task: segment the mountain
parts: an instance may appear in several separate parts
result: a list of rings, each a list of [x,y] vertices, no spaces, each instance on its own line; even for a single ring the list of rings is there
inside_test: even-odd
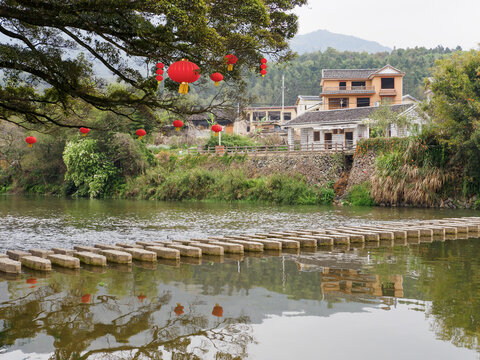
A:
[[[297,35],[291,40],[290,45],[291,49],[301,54],[319,51],[324,51],[330,47],[340,51],[366,52],[370,53],[385,52],[389,52],[393,49],[382,45],[377,42],[365,40],[354,36],[333,33],[326,30],[319,30],[303,35]]]

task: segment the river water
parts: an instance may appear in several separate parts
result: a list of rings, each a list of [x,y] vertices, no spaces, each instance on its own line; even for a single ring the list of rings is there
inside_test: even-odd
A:
[[[17,279],[0,278],[0,359],[320,359],[479,359],[480,313],[480,239],[471,239],[390,246],[367,246],[331,249],[278,256],[207,258],[198,263],[194,261],[175,263],[161,261],[152,267],[137,262],[131,267],[110,266],[106,269],[84,268],[75,273],[57,269],[47,276],[26,270]],[[130,242],[141,240],[168,239],[355,224],[379,223],[394,219],[422,219],[479,215],[475,211],[368,208],[308,207],[279,207],[263,205],[203,203],[171,203],[111,200],[77,200],[0,196],[0,250],[58,246],[69,247],[79,244]]]

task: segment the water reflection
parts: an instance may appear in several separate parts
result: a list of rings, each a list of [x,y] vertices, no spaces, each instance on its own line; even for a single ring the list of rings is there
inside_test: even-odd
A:
[[[398,349],[387,358],[405,358],[407,351],[428,352],[430,358],[471,359],[479,348],[480,318],[480,240],[475,239],[369,249],[355,248],[259,258],[246,257],[240,260],[225,258],[223,264],[204,260],[201,265],[185,264],[159,264],[153,269],[135,266],[125,269],[110,266],[100,272],[84,267],[77,276],[55,271],[48,276],[25,273],[18,279],[0,281],[0,359],[13,359],[13,354],[20,353],[26,358],[44,354],[47,359],[159,359],[167,358],[216,359],[268,358],[262,346],[272,343],[279,334],[290,329],[288,342],[278,339],[275,348],[276,358],[289,358],[293,344],[302,343],[299,353],[303,359],[318,359],[318,342],[344,349],[344,337],[338,333],[355,331],[356,355],[339,352],[335,358],[371,358],[371,340],[395,333],[395,341],[409,343],[408,349]],[[375,343],[380,354],[391,346],[388,339],[383,343]],[[311,330],[322,334],[317,343]],[[310,335],[311,341],[301,342],[302,337]],[[357,331],[363,325],[365,331]]]

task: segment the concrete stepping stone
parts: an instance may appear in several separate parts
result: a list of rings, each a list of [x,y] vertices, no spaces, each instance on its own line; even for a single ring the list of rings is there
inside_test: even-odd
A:
[[[46,259],[48,256],[53,254],[55,253],[51,250],[41,249],[31,249],[28,251],[32,254],[30,255],[41,257]]]
[[[102,250],[101,254],[106,257],[107,261],[110,262],[120,264],[131,264],[132,262],[132,255],[127,252],[115,250],[105,249],[106,250]]]
[[[180,256],[183,257],[191,257],[200,258],[202,254],[201,248],[183,245],[181,245],[172,243],[170,244],[166,244],[167,247],[175,249],[180,251]]]
[[[2,272],[8,274],[20,274],[21,272],[21,262],[17,261],[7,258],[0,258],[0,272]]]
[[[88,265],[99,266],[106,266],[107,264],[107,260],[105,256],[96,253],[81,251],[74,253],[74,256],[80,260],[80,262]]]
[[[117,243],[116,246],[124,248],[133,248],[144,249],[144,247],[140,245],[135,244],[123,243]]]
[[[48,260],[50,260],[52,264],[71,269],[79,269],[80,267],[80,260],[77,258],[72,256],[60,254],[51,254],[53,255],[48,255]]]
[[[55,253],[53,254],[58,254],[62,255],[73,256],[75,250],[62,248],[52,248],[51,250]]]
[[[100,248],[97,248],[89,246],[74,246],[74,249],[78,252],[87,252],[91,253],[100,254],[101,250]]]
[[[179,260],[180,258],[180,251],[175,249],[168,248],[163,246],[148,246],[144,249],[149,251],[156,252],[157,258],[173,260]]]
[[[6,254],[7,254],[9,258],[16,261],[20,261],[21,258],[25,256],[30,256],[32,255],[28,252],[27,252],[20,250],[7,250]]]
[[[132,258],[136,260],[150,262],[156,262],[157,258],[157,256],[155,252],[150,251],[142,249],[134,248],[125,248],[122,250],[130,254],[131,254]]]
[[[22,265],[23,266],[29,268],[33,270],[44,271],[51,271],[51,261],[47,259],[43,259],[43,258],[31,255],[29,256],[25,256],[21,257],[20,261]]]
[[[310,238],[305,238],[298,235],[293,235],[284,237],[288,240],[292,240],[297,241],[299,242],[301,247],[304,248],[316,248],[317,246],[324,245],[333,245],[333,238],[325,235],[319,235],[312,239]]]

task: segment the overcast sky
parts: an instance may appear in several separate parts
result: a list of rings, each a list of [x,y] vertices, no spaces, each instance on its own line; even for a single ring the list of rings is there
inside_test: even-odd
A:
[[[304,34],[320,29],[325,29],[332,32],[355,36],[368,40],[376,41],[386,46],[400,48],[423,46],[430,48],[439,45],[451,48],[460,45],[463,49],[479,48],[480,38],[480,0],[403,0],[397,1],[375,0],[309,0],[309,4],[297,10],[300,25],[299,34]]]

